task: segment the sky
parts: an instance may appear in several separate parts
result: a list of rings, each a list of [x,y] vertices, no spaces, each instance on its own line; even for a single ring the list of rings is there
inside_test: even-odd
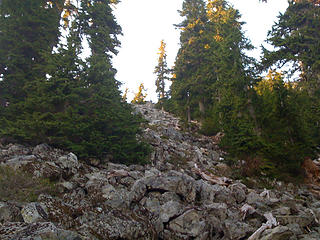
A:
[[[143,83],[148,95],[146,99],[156,102],[155,81],[157,76],[153,73],[158,59],[158,50],[162,39],[166,42],[167,60],[169,68],[173,66],[177,52],[179,48],[179,31],[173,26],[183,21],[177,10],[181,10],[183,0],[123,0],[114,8],[114,13],[117,19],[118,24],[122,27],[123,36],[119,38],[121,42],[121,47],[117,56],[113,58],[113,63],[118,72],[116,77],[122,84],[121,91],[128,87],[128,100],[132,99],[140,84]],[[228,0],[234,7],[239,10],[242,16],[241,21],[246,22],[243,27],[246,37],[250,39],[252,43],[257,49],[248,54],[259,59],[260,50],[259,46],[264,43],[268,32],[271,28],[280,12],[284,12],[288,5],[287,0],[268,0],[268,3],[262,3],[257,0]]]

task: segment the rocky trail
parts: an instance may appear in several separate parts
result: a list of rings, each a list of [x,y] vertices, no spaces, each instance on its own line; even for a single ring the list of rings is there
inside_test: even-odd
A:
[[[0,176],[0,240],[26,239],[47,240],[93,240],[97,239],[114,240],[126,239],[201,240],[272,240],[320,239],[320,199],[305,186],[296,186],[292,184],[276,183],[273,190],[251,189],[239,181],[233,180],[228,166],[223,163],[223,155],[213,138],[203,136],[182,130],[178,119],[163,111],[155,109],[153,104],[148,104],[135,106],[136,112],[140,113],[150,122],[144,126],[142,137],[153,146],[150,163],[144,166],[138,165],[127,166],[106,161],[101,163],[93,159],[89,164],[81,162],[74,153],[67,153],[44,144],[32,148],[14,144],[0,146],[0,166],[8,172],[12,169],[29,173],[32,178],[49,179],[56,182],[56,192],[44,191],[32,201],[22,198],[9,198],[12,191],[28,180],[5,185],[12,174],[5,175],[4,170]]]

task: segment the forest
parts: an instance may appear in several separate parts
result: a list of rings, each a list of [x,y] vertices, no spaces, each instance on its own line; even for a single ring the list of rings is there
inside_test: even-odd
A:
[[[254,172],[262,169],[268,176],[280,178],[300,175],[302,161],[314,158],[319,151],[320,135],[320,4],[318,0],[291,0],[286,11],[280,15],[268,35],[267,42],[273,46],[273,50],[262,48],[263,57],[257,60],[248,56],[247,52],[254,47],[244,35],[239,11],[224,0],[184,0],[182,8],[179,12],[184,21],[175,25],[181,30],[180,46],[173,69],[167,68],[165,43],[161,42],[158,64],[155,68],[158,106],[182,118],[187,127],[194,120],[201,123],[200,133],[210,136],[223,132],[220,147],[228,153],[230,161],[243,160],[248,169]],[[119,89],[120,83],[115,79],[116,70],[112,65],[112,58],[117,54],[120,43],[118,37],[121,33],[121,28],[114,17],[113,8],[119,0],[54,0],[1,0],[0,6],[0,137],[2,142],[15,142],[34,145],[44,142],[56,147],[75,152],[83,159],[99,158],[127,164],[146,162],[151,147],[136,138],[140,126],[144,121],[140,116],[132,114],[132,107],[124,99]],[[91,54],[85,60],[80,56],[83,51],[83,41],[88,41]],[[171,82],[170,90],[166,92],[167,81]],[[138,96],[137,103],[143,103],[143,98]],[[143,86],[139,86],[142,95]]]

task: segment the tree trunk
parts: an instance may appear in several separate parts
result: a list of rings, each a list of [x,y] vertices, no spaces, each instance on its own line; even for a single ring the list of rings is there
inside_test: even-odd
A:
[[[191,114],[190,107],[188,104],[187,109],[187,115],[188,123],[192,122],[191,121]]]
[[[256,117],[255,111],[253,106],[252,103],[251,99],[249,97],[248,102],[248,110],[250,115],[254,122],[255,126],[254,130],[257,135],[257,136],[261,136],[261,130],[258,126],[258,123]]]

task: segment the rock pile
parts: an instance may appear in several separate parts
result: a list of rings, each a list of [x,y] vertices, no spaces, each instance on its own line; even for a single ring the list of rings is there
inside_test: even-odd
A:
[[[142,135],[154,148],[150,164],[145,166],[136,165],[126,166],[108,162],[91,164],[81,163],[73,153],[67,153],[44,144],[32,148],[14,144],[0,146],[0,167],[6,167],[30,173],[34,178],[48,178],[57,183],[58,192],[53,195],[41,193],[34,202],[22,201],[3,201],[0,194],[0,240],[19,239],[35,239],[39,240],[50,239],[84,240],[107,239],[182,239],[213,240],[270,239],[274,240],[287,239],[320,239],[320,204],[317,197],[303,186],[298,187],[291,184],[283,184],[272,190],[258,189],[250,189],[241,182],[232,180],[227,176],[217,176],[222,171],[230,175],[228,167],[221,162],[223,156],[211,138],[202,136],[196,136],[188,132],[181,131],[178,119],[162,111],[154,109],[153,104],[137,105],[136,111],[142,113],[149,122]]]

